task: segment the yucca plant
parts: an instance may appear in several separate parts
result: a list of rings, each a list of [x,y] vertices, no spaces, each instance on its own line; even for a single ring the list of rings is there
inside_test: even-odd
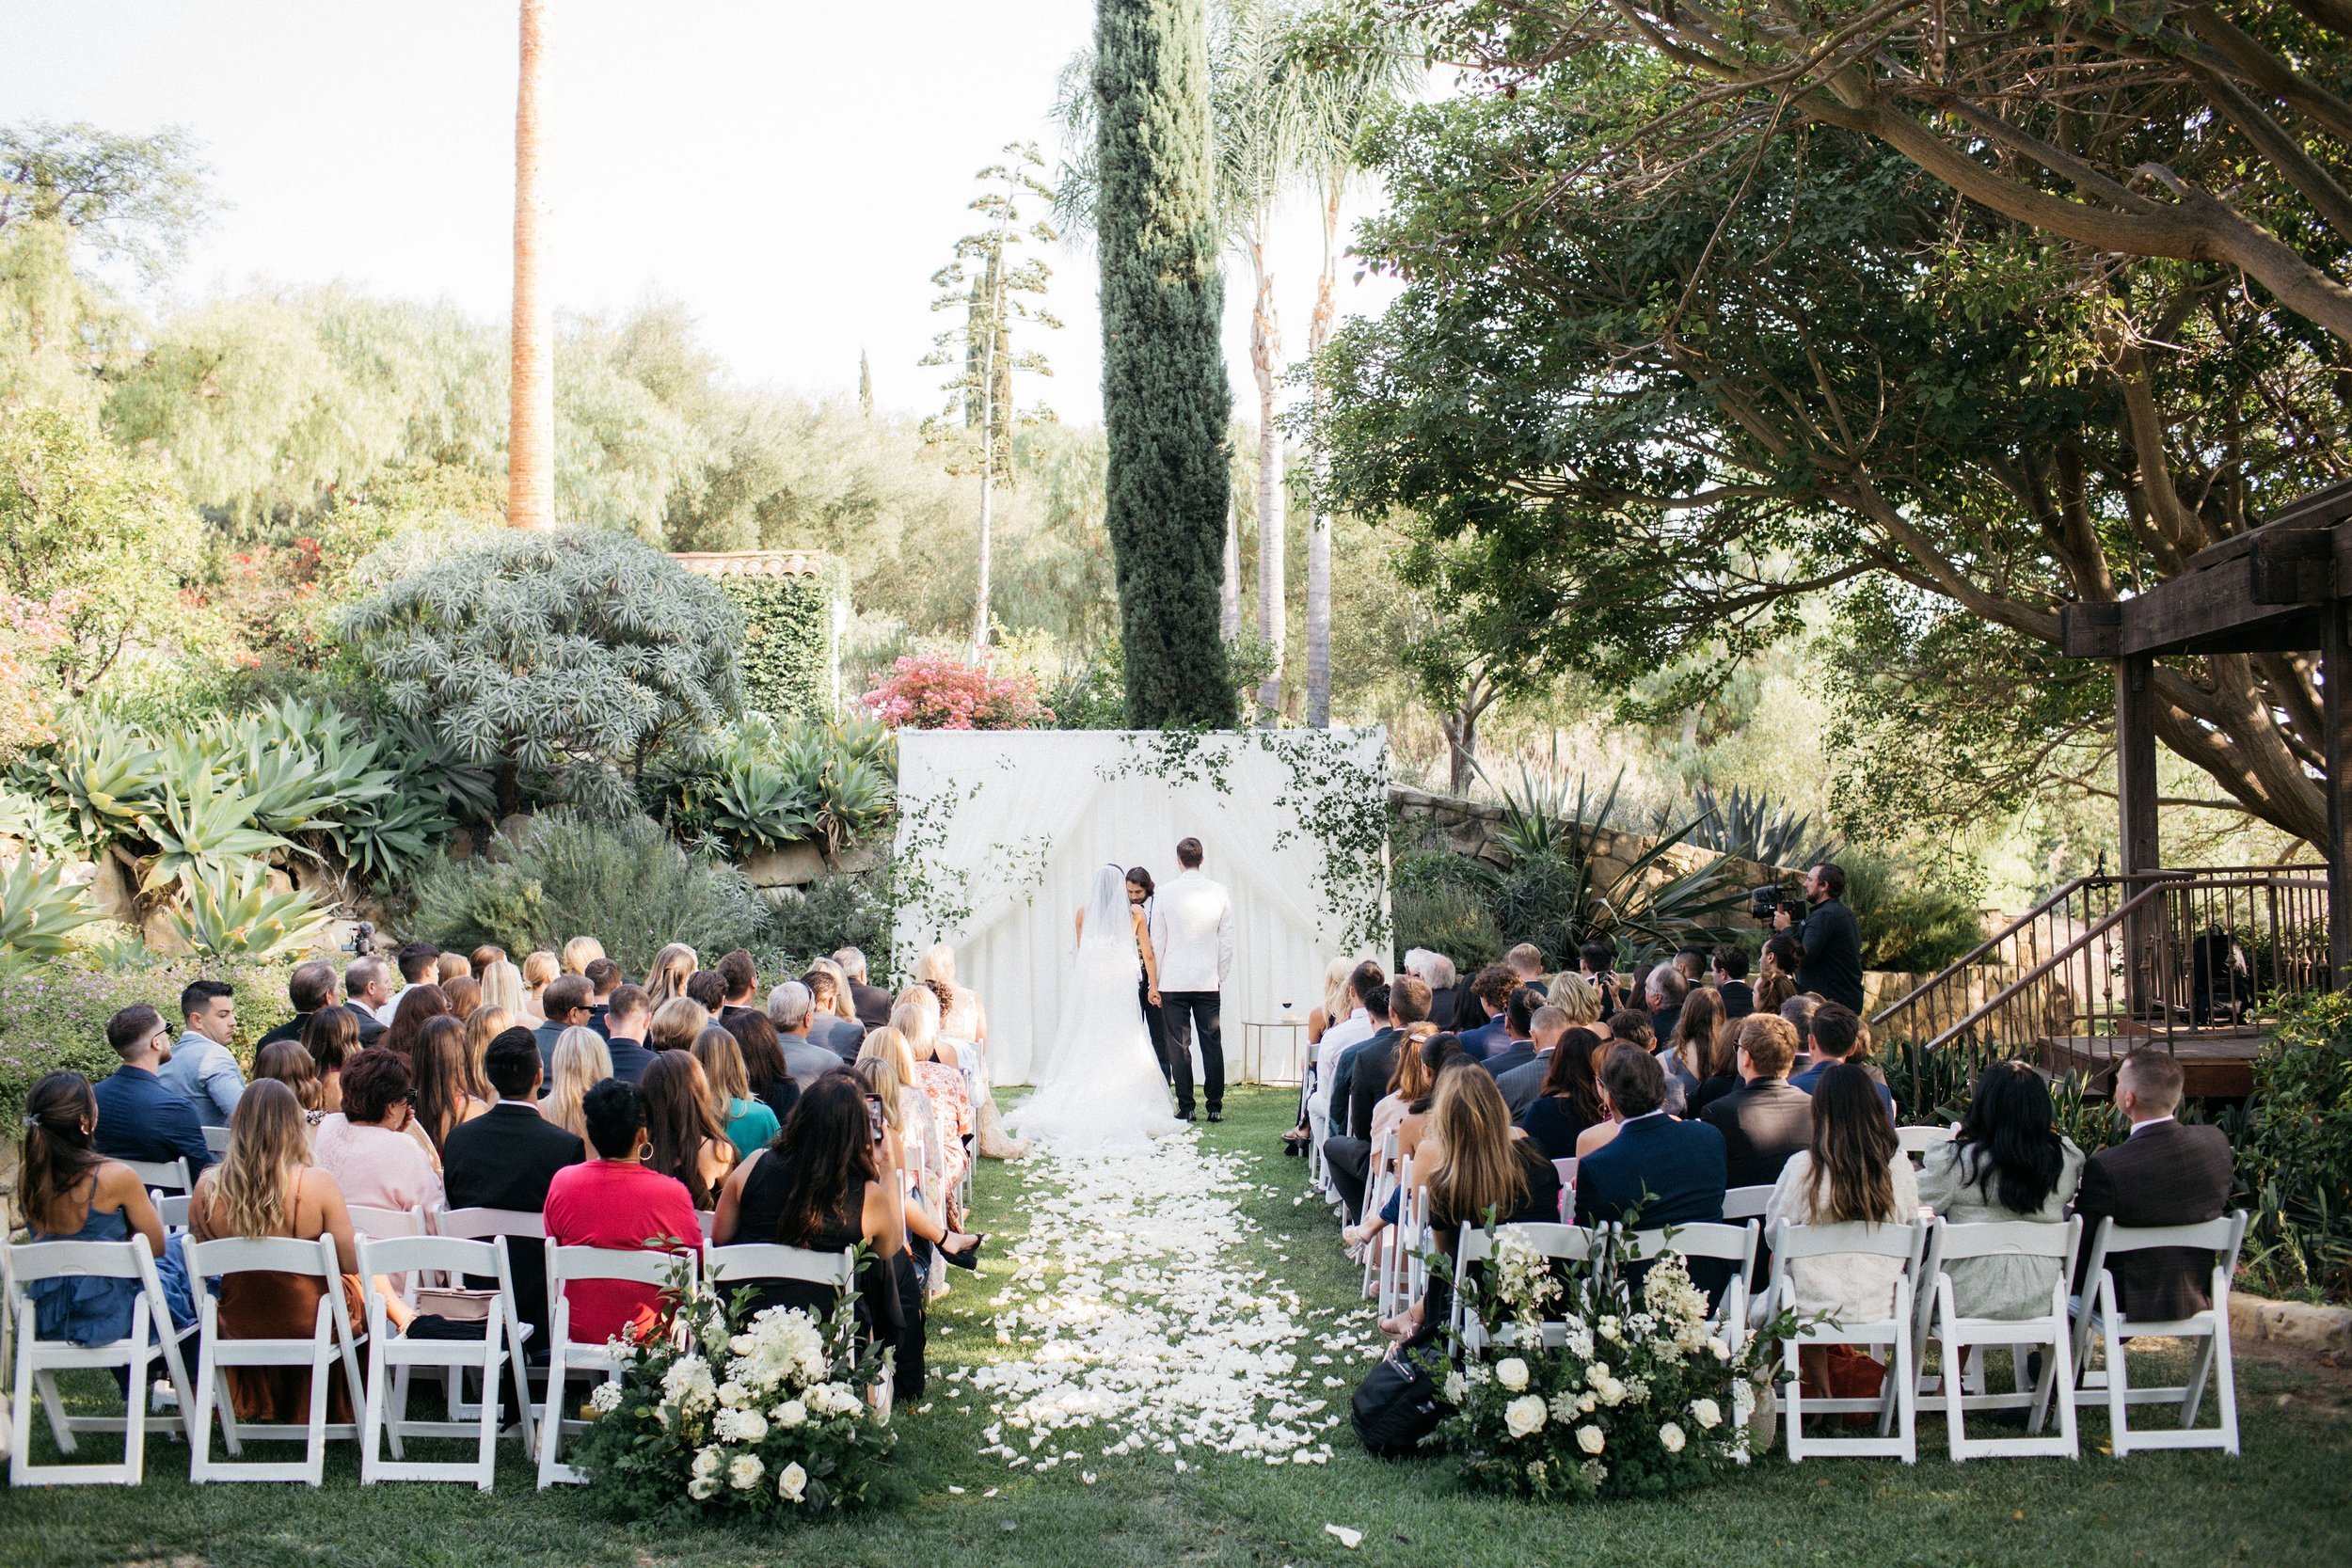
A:
[[[186,898],[169,916],[173,931],[199,955],[209,958],[262,960],[288,953],[309,951],[324,934],[329,918],[302,889],[278,894],[269,889],[265,866],[249,860],[235,869],[215,863],[197,863],[185,880]]]
[[[98,918],[80,887],[67,881],[62,866],[40,863],[28,853],[0,871],[0,983],[11,982],[38,964],[56,958],[68,949],[72,933]]]

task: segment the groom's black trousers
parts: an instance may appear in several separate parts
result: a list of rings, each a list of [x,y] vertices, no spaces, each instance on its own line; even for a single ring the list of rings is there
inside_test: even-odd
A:
[[[1195,1108],[1190,1043],[1195,1026],[1199,1028],[1205,1081],[1203,1086],[1207,1111],[1212,1115],[1220,1114],[1225,1082],[1221,1032],[1221,992],[1178,992],[1163,990],[1161,1011],[1165,1025],[1166,1059],[1175,1091],[1177,1115],[1189,1117]]]

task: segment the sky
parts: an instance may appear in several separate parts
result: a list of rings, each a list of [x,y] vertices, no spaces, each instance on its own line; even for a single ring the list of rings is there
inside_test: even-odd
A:
[[[1092,0],[554,0],[544,168],[550,206],[542,250],[558,310],[613,315],[654,294],[682,302],[737,376],[819,394],[850,392],[864,349],[882,406],[930,413],[945,371],[918,365],[948,316],[932,314],[930,277],[976,222],[973,176],[1009,141],[1036,140],[1051,160],[1058,150],[1050,110],[1057,71],[1091,38]],[[504,320],[510,300],[516,8],[508,0],[1,0],[0,123],[86,120],[119,133],[182,127],[199,142],[220,209],[165,288],[182,301],[256,285],[342,281],[377,293],[450,301],[482,320]],[[1020,389],[1073,423],[1099,420],[1099,327],[1091,251],[1055,245],[1049,308],[1066,327],[1033,338],[1055,370]],[[1301,354],[1321,246],[1313,197],[1303,191],[1285,205],[1274,253],[1287,355]],[[1248,274],[1228,260],[1227,345],[1239,411],[1250,414]],[[1377,311],[1393,288],[1342,265],[1342,309]]]

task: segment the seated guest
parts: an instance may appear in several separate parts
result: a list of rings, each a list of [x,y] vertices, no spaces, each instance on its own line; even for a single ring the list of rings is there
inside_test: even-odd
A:
[[[538,1106],[546,1119],[575,1136],[585,1139],[584,1103],[587,1094],[601,1083],[616,1080],[608,1043],[592,1030],[580,1028],[566,1031],[556,1046],[553,1075],[545,1081],[545,1094]]]
[[[501,1008],[513,1020],[530,1026],[525,1008],[525,993],[518,966],[501,958],[493,961],[479,978],[482,1005]]]
[[[648,1169],[680,1181],[696,1210],[713,1208],[719,1188],[739,1156],[713,1109],[707,1081],[690,1051],[660,1052],[639,1085],[649,1147],[644,1162]]]
[[[1679,1116],[1696,1115],[1692,1104],[1708,1074],[1714,1040],[1724,1018],[1721,997],[1709,988],[1701,986],[1689,991],[1678,1012],[1674,1031],[1661,1038],[1657,1053],[1669,1077],[1667,1108],[1670,1114]]]
[[[734,1038],[741,1054],[749,1096],[768,1107],[780,1125],[803,1087],[791,1077],[785,1042],[763,1011],[739,1011],[731,1023],[723,1025]],[[800,1041],[802,1051],[822,1058],[829,1071],[840,1065],[829,1053],[814,1052]]]
[[[1858,1067],[1836,1062],[1821,1076],[1813,1093],[1811,1146],[1792,1155],[1776,1181],[1764,1215],[1767,1235],[1777,1221],[1809,1225],[1911,1223],[1919,1205],[1915,1178],[1868,1076]],[[1806,1315],[1824,1314],[1850,1324],[1885,1319],[1893,1309],[1895,1287],[1906,1268],[1903,1259],[1862,1254],[1835,1254],[1788,1260],[1787,1271],[1788,1296],[1775,1305]],[[1805,1346],[1801,1350],[1801,1370],[1808,1393],[1828,1396],[1828,1347]]]
[[[401,994],[393,1008],[389,1024],[378,1042],[379,1048],[390,1051],[406,1061],[412,1056],[417,1039],[424,1024],[432,1019],[450,1015],[446,995],[437,985],[427,982],[409,986]]]
[[[153,1257],[171,1316],[179,1327],[195,1321],[196,1309],[183,1253],[170,1243],[147,1190],[129,1166],[103,1156],[92,1139],[102,1113],[87,1080],[76,1071],[52,1071],[38,1081],[26,1097],[16,1197],[33,1241],[122,1242],[136,1234]],[[34,1334],[40,1338],[94,1347],[128,1338],[142,1284],[138,1279],[60,1276],[33,1282],[24,1288],[35,1309]]]
[[[566,1028],[589,1026],[590,1019],[591,986],[583,975],[560,975],[550,981],[541,993],[540,1005],[544,1020],[535,1029],[545,1065],[551,1066],[554,1044]]]
[[[606,1075],[632,1085],[640,1082],[654,1054],[644,1042],[652,1020],[648,993],[634,985],[623,985],[613,991],[607,1013],[605,1033],[609,1049]]]
[[[1496,1077],[1534,1061],[1535,1048],[1532,1034],[1534,1014],[1546,1005],[1542,991],[1535,987],[1523,985],[1515,989],[1504,1005],[1502,1019],[1504,1033],[1481,1060],[1490,1076]]]
[[[452,1016],[462,1022],[480,1007],[481,987],[469,974],[459,974],[450,979],[442,987]]]
[[[442,1148],[452,1128],[487,1113],[491,1102],[480,1092],[486,1085],[478,1085],[464,1042],[465,1026],[454,1017],[446,1016],[428,1020],[419,1035],[410,1061],[416,1123],[436,1153]]]
[[[697,952],[686,943],[673,942],[664,946],[657,953],[644,982],[651,1006],[657,1010],[664,1002],[687,996],[688,982],[701,968]]]
[[[1773,1009],[1795,1028],[1801,1042],[1810,1042],[1813,1017],[1824,1000],[1816,994],[1792,992]]]
[[[605,1032],[612,995],[623,981],[619,965],[609,958],[599,957],[589,960],[581,974],[591,984],[590,1026],[601,1034]]]
[[[1787,1006],[1797,995],[1792,978],[1785,974],[1764,976],[1756,982],[1754,989],[1756,1011],[1788,1019]],[[1804,1037],[1802,1024],[1795,1020],[1788,1020],[1799,1028],[1800,1040]],[[1805,1009],[1804,1022],[1809,1022],[1810,1006]]]
[[[1675,967],[1689,988],[1695,989],[1707,983],[1707,974],[1710,958],[1710,949],[1699,945],[1686,944],[1677,949],[1674,961]]]
[[[289,974],[287,990],[294,1016],[261,1037],[256,1050],[282,1041],[299,1041],[314,1014],[332,1004],[336,977],[332,966],[322,961],[311,960],[296,965]]]
[[[549,1182],[544,1212],[547,1237],[560,1245],[691,1253],[702,1244],[701,1222],[683,1183],[645,1167],[642,1158],[649,1145],[643,1100],[636,1086],[609,1080],[589,1091],[582,1107],[589,1147],[595,1157],[557,1171]],[[565,1284],[563,1296],[569,1305],[568,1337],[575,1341],[597,1344],[631,1326],[641,1338],[658,1330],[662,1320],[661,1286],[627,1281],[585,1280]]]
[[[2079,1148],[2054,1129],[2050,1091],[2041,1073],[2022,1059],[1989,1064],[1980,1073],[1956,1139],[1929,1149],[1917,1177],[1920,1200],[1951,1224],[2026,1222],[2058,1225],[2081,1178],[2085,1159]],[[1954,1259],[1944,1266],[1953,1282],[1955,1309],[1964,1317],[2012,1319],[2047,1314],[2059,1270],[2058,1259],[2010,1256]]]
[[[477,945],[469,956],[470,972],[478,982],[482,979],[491,964],[507,960],[507,954],[504,948],[493,943]]]
[[[833,956],[833,961],[839,969],[849,987],[849,1004],[855,1020],[869,1030],[886,1025],[894,1000],[887,990],[868,984],[867,961],[862,951],[854,947],[843,947]]]
[[[720,1006],[714,1009],[722,1025],[727,1024],[731,1014],[761,1011],[755,1000],[758,978],[756,966],[748,951],[738,948],[723,956],[714,968],[723,986]]]
[[[562,975],[561,959],[552,952],[537,950],[526,955],[519,967],[523,993],[520,1016],[533,1027],[545,1022],[544,994],[547,987]]]
[[[410,1101],[411,1077],[406,1064],[388,1050],[361,1051],[346,1064],[342,1075],[343,1110],[320,1121],[312,1147],[312,1163],[334,1178],[345,1203],[405,1211],[439,1203],[443,1198],[442,1182],[428,1150],[406,1131],[416,1115]]]
[[[320,1082],[319,1110],[331,1114],[342,1109],[341,1074],[346,1061],[363,1048],[358,1016],[350,1008],[327,1007],[313,1016],[301,1042],[311,1059]]]
[[[1613,944],[1605,939],[1596,938],[1583,942],[1578,950],[1579,971],[1599,991],[1602,1016],[1606,1017],[1622,1009],[1628,1005],[1628,994],[1613,972],[1616,955]]]
[[[657,1054],[673,1050],[690,1052],[693,1041],[704,1026],[712,1021],[709,1010],[691,999],[681,994],[655,1006],[646,1034],[646,1047]]]
[[[1791,932],[1780,931],[1766,938],[1762,945],[1761,979],[1767,981],[1784,977],[1790,982],[1789,994],[1797,994],[1794,977],[1803,961],[1804,952],[1799,941]]]
[[[862,1024],[845,1010],[841,1000],[846,994],[846,984],[834,970],[830,960],[819,960],[801,981],[810,990],[813,1009],[809,1036],[813,1044],[834,1053],[844,1064],[854,1062],[866,1032]]]
[[[1436,1147],[1428,1152],[1425,1177],[1432,1240],[1437,1250],[1452,1259],[1464,1226],[1559,1222],[1561,1188],[1556,1169],[1525,1139],[1515,1135],[1492,1076],[1465,1060],[1440,1072],[1433,1093],[1430,1133]],[[1452,1295],[1450,1271],[1432,1268],[1423,1300],[1381,1326],[1394,1338],[1427,1343],[1449,1319]]]
[[[714,969],[704,969],[688,978],[684,994],[715,1018],[723,1006],[727,991],[727,980]]]
[[[707,1024],[697,1037],[692,1053],[707,1088],[708,1107],[739,1158],[768,1145],[778,1134],[780,1119],[765,1102],[753,1097],[743,1053],[735,1034],[721,1023]],[[746,1013],[745,1018],[755,1018],[765,1026],[763,1016]]]
[[[1550,1069],[1551,1058],[1569,1029],[1568,1014],[1557,1006],[1548,1004],[1536,1008],[1530,1019],[1530,1043],[1533,1048],[1530,1059],[1516,1066],[1507,1066],[1498,1076],[1498,1086],[1504,1097],[1506,1107],[1515,1123],[1540,1094]],[[1502,1056],[1485,1063],[1491,1072]]]
[[[375,1045],[385,1030],[392,993],[391,970],[380,959],[360,957],[345,967],[343,980],[345,998],[342,1008],[352,1014],[359,1031],[360,1048]]]
[[[1503,955],[1502,962],[1512,974],[1518,987],[1539,982],[1544,976],[1545,965],[1541,948],[1531,942],[1521,942],[1512,947]]]
[[[394,991],[379,1012],[379,1018],[388,1027],[393,1022],[400,1001],[409,989],[434,984],[440,956],[438,949],[430,942],[415,942],[400,947],[394,961],[401,986]]]
[[[1489,1053],[1503,1050],[1508,1040],[1505,1011],[1511,994],[1518,987],[1509,968],[1498,963],[1482,968],[1470,982],[1470,996],[1484,1013],[1485,1022],[1456,1033],[1464,1054],[1482,1063]]]
[[[1391,1093],[1375,1108],[1374,1167],[1381,1170],[1387,1134],[1393,1130],[1398,1139],[1398,1175],[1402,1176],[1404,1164],[1418,1157],[1437,1079],[1446,1066],[1463,1059],[1456,1035],[1441,1031],[1417,1042],[1413,1049],[1397,1052],[1398,1065],[1391,1079]],[[1343,1242],[1360,1258],[1360,1245],[1377,1236],[1384,1227],[1400,1222],[1401,1188],[1391,1189],[1382,1208],[1357,1226],[1343,1227]],[[1412,1185],[1417,1192],[1422,1184],[1417,1177]]]
[[[1700,1116],[1708,1105],[1740,1088],[1744,1081],[1737,1061],[1739,1028],[1743,1020],[1733,1020],[1727,1016],[1715,1025],[1712,1038],[1707,1045],[1702,1060],[1700,1084],[1689,1098],[1688,1116]]]
[[[1690,990],[1688,983],[1673,964],[1663,963],[1651,970],[1645,983],[1645,1005],[1650,1014],[1654,1039],[1661,1044],[1672,1040]]]
[[[1339,1067],[1347,1050],[1370,1038],[1385,1026],[1386,1007],[1385,995],[1378,1014],[1369,1006],[1376,987],[1385,993],[1386,974],[1377,963],[1366,959],[1353,967],[1346,982],[1343,1003],[1347,1010],[1338,1022],[1329,1025],[1311,1053],[1314,1075],[1313,1094],[1309,1109],[1311,1126],[1319,1113],[1327,1137],[1332,1114]]]
[[[606,952],[599,940],[592,936],[575,936],[564,942],[560,954],[561,973],[587,977],[590,965],[607,958]]]
[[[120,1060],[116,1070],[93,1087],[100,1113],[94,1145],[102,1153],[117,1159],[161,1163],[184,1158],[192,1177],[214,1162],[199,1123],[188,1101],[161,1084],[159,1069],[170,1061],[173,1052],[170,1033],[156,1008],[142,1004],[119,1010],[107,1022],[107,1041]]]
[[[1713,949],[1711,968],[1714,985],[1722,999],[1726,1017],[1733,1020],[1741,1019],[1756,1011],[1755,993],[1747,979],[1750,966],[1746,951],[1737,943],[1725,942]]]
[[[1333,1183],[1343,1202],[1348,1224],[1359,1224],[1375,1151],[1371,1136],[1374,1110],[1388,1089],[1399,1053],[1414,1053],[1419,1047],[1409,1031],[1422,1022],[1430,993],[1427,983],[1406,973],[1386,987],[1374,986],[1368,1003],[1383,1005],[1385,1028],[1343,1052],[1337,1069],[1332,1108],[1332,1132],[1322,1146]]]
[[[544,1075],[534,1033],[526,1027],[510,1026],[490,1042],[484,1061],[489,1083],[500,1098],[485,1115],[452,1129],[443,1149],[443,1182],[451,1208],[487,1208],[534,1213],[543,1212],[551,1181],[558,1172],[586,1158],[582,1138],[543,1117],[534,1103]],[[508,1248],[517,1315],[535,1328],[530,1345],[544,1354],[548,1336],[544,1247],[518,1238]]]
[[[1604,1060],[1600,1080],[1618,1118],[1617,1133],[1605,1144],[1580,1158],[1576,1175],[1575,1224],[1588,1228],[1618,1221],[1645,1229],[1720,1220],[1727,1180],[1724,1134],[1705,1122],[1677,1121],[1665,1114],[1666,1077],[1662,1063],[1649,1053],[1623,1044],[1613,1047]],[[1711,1296],[1729,1279],[1729,1266],[1712,1259],[1692,1259],[1689,1270],[1693,1283]]]
[[[812,988],[799,981],[785,981],[771,990],[766,1017],[777,1036],[785,1067],[792,1082],[804,1092],[817,1078],[843,1064],[838,1052],[816,1040],[813,1034],[820,1020]],[[863,1043],[863,1033],[858,1031],[859,1045]]]
[[[341,1307],[354,1334],[367,1330],[354,1231],[342,1192],[334,1176],[313,1165],[306,1119],[290,1089],[273,1080],[250,1085],[232,1117],[229,1148],[220,1164],[204,1172],[190,1200],[189,1231],[194,1240],[329,1237],[340,1266]],[[327,1288],[315,1275],[253,1271],[223,1275],[217,1291],[216,1326],[223,1338],[310,1338]],[[224,1368],[234,1415],[240,1421],[299,1425],[309,1418],[311,1390],[308,1367]],[[339,1369],[330,1371],[326,1415],[331,1423],[354,1420],[346,1384]],[[395,1296],[387,1305],[391,1323],[405,1329],[413,1315]]]
[[[2233,1154],[2226,1135],[2217,1126],[2182,1124],[2176,1117],[2184,1083],[2181,1066],[2169,1052],[2144,1046],[2126,1056],[2116,1076],[2113,1106],[2132,1126],[2126,1141],[2092,1155],[2085,1164],[2074,1211],[2085,1220],[2084,1259],[2102,1218],[2128,1227],[2154,1227],[2200,1223],[2226,1213],[2233,1188]],[[2182,1319],[2210,1307],[2211,1252],[2190,1248],[2163,1248],[2115,1255],[2106,1266],[2115,1282],[2117,1305],[2125,1317],[2153,1322]],[[2078,1280],[2077,1289],[2089,1301],[2091,1282]]]
[[[1829,1070],[1859,1054],[1865,1037],[1860,1018],[1850,1009],[1834,1003],[1820,1003],[1812,1012],[1807,1044],[1813,1056],[1812,1065],[1790,1079],[1794,1087],[1812,1093]],[[1852,1065],[1873,1082],[1891,1122],[1895,1115],[1892,1093],[1879,1073],[1856,1061]]]
[[[323,1084],[314,1060],[304,1047],[294,1041],[281,1040],[260,1048],[256,1054],[254,1078],[284,1082],[295,1094],[310,1125],[316,1127],[326,1113]]]
[[[486,1101],[495,1097],[488,1085],[485,1067],[487,1045],[501,1033],[520,1021],[497,1006],[482,1005],[464,1015],[463,1042],[471,1083],[476,1093]]]
[[[1569,1027],[1592,1027],[1604,1017],[1601,991],[1592,981],[1581,974],[1564,973],[1554,978],[1549,992],[1550,1004],[1562,1009]]]
[[[940,1168],[945,1184],[933,1190],[943,1197],[959,1186],[969,1161],[966,1141],[975,1135],[977,1126],[964,1075],[955,1063],[940,1035],[941,1006],[933,990],[919,984],[903,990],[892,1012],[891,1024],[907,1050],[903,1066],[911,1070],[911,1080],[930,1105],[931,1124],[936,1131]]]
[[[223,982],[198,979],[184,988],[180,1001],[184,1028],[157,1076],[164,1085],[185,1100],[203,1126],[226,1127],[246,1084],[231,1048],[235,1028],[233,988]]]
[[[1418,951],[1420,962],[1415,964],[1413,955],[1407,954],[1406,970],[1431,988],[1431,1010],[1428,1022],[1440,1033],[1454,1028],[1464,990],[1454,961],[1445,954],[1424,949]]]
[[[1775,1183],[1790,1156],[1811,1146],[1813,1119],[1810,1097],[1788,1082],[1796,1044],[1794,1028],[1776,1015],[1757,1013],[1740,1021],[1734,1037],[1741,1086],[1708,1104],[1700,1117],[1721,1133],[1725,1143],[1728,1186],[1736,1188]]]
[[[1550,1054],[1543,1060],[1545,1076],[1517,1124],[1544,1156],[1554,1161],[1575,1157],[1577,1140],[1584,1131],[1602,1122],[1607,1115],[1600,1099],[1594,1063],[1602,1042],[1589,1028],[1572,1027],[1563,1032]]]
[[[900,1314],[892,1264],[906,1243],[900,1184],[879,1164],[864,1081],[843,1072],[812,1084],[800,1099],[776,1147],[752,1153],[728,1178],[721,1193],[712,1233],[714,1244],[771,1243],[821,1252],[840,1252],[866,1243],[872,1251],[858,1284],[857,1323],[866,1335],[896,1339]],[[758,1281],[746,1313],[753,1315],[772,1307],[798,1308],[826,1321],[836,1306],[831,1289],[803,1280]]]
[[[447,990],[459,978],[471,979],[472,971],[469,959],[464,955],[443,952],[436,959],[433,982]]]
[[[1629,1044],[1646,1052],[1652,1052],[1656,1043],[1651,1016],[1647,1011],[1629,1006],[1612,1014],[1606,1021],[1607,1037],[1612,1043]]]

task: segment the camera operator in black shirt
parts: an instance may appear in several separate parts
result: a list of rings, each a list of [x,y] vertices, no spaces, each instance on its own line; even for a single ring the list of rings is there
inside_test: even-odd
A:
[[[1794,979],[1800,992],[1815,992],[1859,1014],[1864,1006],[1863,978],[1858,925],[1851,910],[1841,900],[1847,879],[1841,867],[1827,863],[1812,867],[1805,878],[1804,894],[1809,907],[1796,934],[1804,953]],[[1787,931],[1794,923],[1791,911],[1784,904],[1773,915],[1774,928]]]

